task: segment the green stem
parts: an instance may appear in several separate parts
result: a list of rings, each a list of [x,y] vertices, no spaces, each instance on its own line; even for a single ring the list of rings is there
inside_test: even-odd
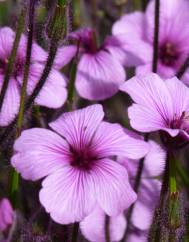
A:
[[[66,5],[67,1],[68,0],[58,0],[58,4],[63,7]]]
[[[26,59],[24,68],[24,72],[23,83],[21,91],[20,104],[17,122],[17,130],[16,137],[17,139],[20,135],[21,130],[22,126],[24,113],[24,109],[26,94],[27,85],[28,81],[29,71],[31,59],[32,46],[33,38],[34,19],[35,11],[35,0],[30,0],[29,13],[28,33],[27,51],[26,55]],[[10,195],[13,201],[12,201],[15,207],[17,206],[16,202],[18,195],[17,195],[19,187],[19,176],[15,169],[13,172],[11,183],[11,195]]]
[[[17,138],[20,134],[20,133],[22,126],[24,114],[24,108],[26,96],[27,87],[29,74],[31,59],[32,48],[33,36],[34,23],[35,11],[35,0],[30,0],[29,14],[28,33],[28,37],[27,48],[26,59],[24,69],[24,74],[21,91],[20,105],[19,110],[17,122]]]
[[[3,102],[9,82],[14,66],[14,62],[16,57],[17,51],[19,44],[21,36],[22,33],[25,25],[26,10],[24,7],[21,11],[20,17],[19,17],[17,29],[16,34],[13,45],[10,56],[9,55],[8,63],[6,69],[6,70],[2,87],[0,95],[0,111],[2,108]]]
[[[187,174],[181,165],[180,162],[176,162],[176,166],[178,173],[186,187],[189,187],[189,178]]]

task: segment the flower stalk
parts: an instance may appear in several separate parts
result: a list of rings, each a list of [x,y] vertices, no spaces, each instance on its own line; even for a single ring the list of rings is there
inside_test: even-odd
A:
[[[16,57],[17,51],[19,44],[22,32],[23,32],[25,24],[26,12],[25,6],[24,6],[21,11],[18,21],[17,29],[10,56],[8,60],[7,66],[5,74],[1,91],[0,96],[0,111],[1,111],[3,104],[4,99],[6,94],[6,91],[8,87],[10,78],[14,67],[14,62]]]
[[[157,72],[158,58],[159,36],[159,23],[160,7],[160,0],[155,0],[155,7],[154,24],[154,32],[153,49],[153,57],[152,70],[155,74]]]

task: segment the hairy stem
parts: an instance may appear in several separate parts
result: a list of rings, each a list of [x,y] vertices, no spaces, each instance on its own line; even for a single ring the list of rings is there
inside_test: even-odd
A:
[[[106,242],[111,242],[110,237],[110,228],[109,230],[110,224],[110,217],[106,215],[105,218],[105,238]]]
[[[188,68],[189,66],[189,57],[187,57],[183,65],[181,66],[176,75],[178,79],[181,79],[184,74]]]
[[[24,108],[26,95],[26,91],[28,80],[29,72],[31,57],[32,50],[33,34],[34,23],[35,7],[35,0],[30,0],[29,10],[28,27],[28,37],[27,44],[26,57],[24,69],[24,75],[22,85],[21,94],[19,111],[17,121],[17,129],[16,138],[18,138],[20,134],[22,126],[24,113]],[[11,182],[11,187],[10,196],[12,199],[13,204],[16,208],[17,201],[15,200],[17,200],[19,185],[19,176],[15,169],[13,172]]]
[[[154,32],[153,49],[153,59],[152,66],[152,70],[155,74],[157,72],[158,58],[159,39],[159,23],[160,7],[160,0],[155,0],[155,7],[154,24]]]

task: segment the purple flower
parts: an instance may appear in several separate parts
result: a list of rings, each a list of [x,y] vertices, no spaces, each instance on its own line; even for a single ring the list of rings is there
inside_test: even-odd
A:
[[[0,201],[0,232],[1,232],[7,229],[7,227],[13,223],[14,213],[14,212],[10,203],[8,199],[4,198]]]
[[[189,33],[188,29],[189,17],[188,13],[189,9],[189,2],[186,0],[160,0],[160,14],[159,37],[159,45],[158,74],[163,78],[173,77],[187,58],[189,53]],[[154,1],[151,1],[149,4],[145,13],[139,12],[137,11],[133,13],[124,15],[121,19],[116,22],[113,27],[113,34],[123,42],[122,47],[125,52],[138,58],[134,62],[128,58],[124,64],[137,66],[136,70],[138,74],[145,74],[151,71],[153,51],[154,22]],[[183,78],[189,85],[189,73]],[[141,63],[137,60],[141,60]]]
[[[27,38],[23,35],[22,35],[17,54],[13,70],[6,93],[2,108],[0,115],[0,125],[5,126],[9,124],[14,118],[18,112],[20,100],[20,89],[22,84],[25,59]],[[67,62],[62,54],[62,61],[60,58],[60,54],[58,54],[56,58],[54,67],[51,72],[44,86],[35,101],[37,104],[51,108],[57,108],[63,105],[65,101],[67,96],[67,92],[65,88],[66,84],[66,78],[56,69],[60,69]],[[30,70],[27,90],[27,94],[30,95],[35,87],[40,78],[47,58],[47,53],[39,46],[34,42],[32,48],[32,53]],[[0,88],[2,87],[8,59],[10,55],[13,43],[15,37],[15,33],[8,27],[0,28]],[[62,53],[63,49],[60,49],[60,53]],[[69,51],[73,51],[71,48]]]
[[[180,81],[175,77],[164,81],[156,74],[150,73],[149,75],[143,76],[134,77],[125,83],[121,88],[121,90],[128,93],[135,102],[128,110],[131,126],[135,129],[142,132],[149,132],[161,130],[168,132],[170,136],[175,137],[179,134],[183,136],[188,139],[189,137],[188,130],[189,132],[189,115],[188,117],[189,109],[189,88]]]
[[[112,124],[102,121],[104,114],[101,105],[93,105],[86,108],[71,112],[65,113],[49,125],[54,130],[52,131],[40,128],[36,128],[24,131],[15,143],[14,148],[16,153],[11,160],[12,165],[21,173],[22,177],[34,181],[46,177],[42,183],[42,188],[39,195],[41,204],[43,205],[54,221],[62,224],[66,224],[81,220],[92,212],[97,205],[106,213],[111,216],[116,216],[133,203],[136,199],[136,195],[129,184],[127,172],[125,168],[112,159],[116,156],[125,156],[134,159],[138,159],[143,156],[148,152],[149,146],[146,142],[135,139],[126,134],[121,126],[117,124]]]
[[[98,47],[96,42],[96,38],[95,33],[92,29],[88,28],[84,28],[80,30],[70,34],[70,39],[79,41],[80,54],[81,56],[78,64],[75,85],[76,85],[76,89],[80,96],[86,99],[91,100],[103,100],[108,98],[112,96],[118,92],[120,84],[124,82],[126,78],[126,74],[124,69],[116,56],[112,55],[112,49],[118,50],[119,43],[115,37],[107,38],[102,46]]]

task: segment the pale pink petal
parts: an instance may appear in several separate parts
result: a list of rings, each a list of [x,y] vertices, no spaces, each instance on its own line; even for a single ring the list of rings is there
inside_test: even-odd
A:
[[[58,119],[51,123],[50,122],[50,127],[63,136],[74,149],[79,150],[80,150],[90,144],[92,138],[96,130],[103,118],[104,117],[104,113],[101,105],[92,105],[85,108],[71,112],[65,113],[58,118]]]
[[[54,69],[52,69],[45,84],[39,94],[35,101],[37,104],[51,108],[58,108],[62,106],[65,102],[67,97],[66,83],[67,81],[65,76],[61,73]],[[43,71],[44,66],[36,63],[31,66],[30,75],[27,89],[29,94],[31,94],[39,80]]]
[[[44,64],[45,64],[48,56],[48,53],[41,47],[37,44],[38,43],[33,42],[32,47],[32,57],[31,57],[33,62],[38,62]]]
[[[117,216],[130,206],[136,199],[136,195],[129,183],[128,176],[126,169],[121,165],[109,159],[101,159],[93,168],[91,174],[94,180],[97,199],[99,205],[104,211],[104,212],[110,216]]]
[[[180,118],[183,112],[187,110],[189,110],[189,91],[188,87],[183,84],[180,80],[175,77],[172,78],[165,81],[167,82],[165,82],[168,89],[173,100],[175,100],[175,96],[177,101],[173,101],[174,107],[174,112],[175,118]]]
[[[77,50],[77,46],[71,45],[67,46],[64,46],[58,49],[58,51],[56,57],[54,61],[54,68],[59,69],[63,68],[63,67],[69,63],[76,54]]]
[[[159,202],[159,198],[161,186],[161,182],[157,180],[151,179],[144,179],[143,177],[138,197],[138,198],[135,204],[132,216],[132,222],[134,226],[141,230],[145,230],[149,229],[153,218],[154,210]]]
[[[0,232],[4,231],[7,227],[13,223],[14,213],[14,212],[10,203],[8,199],[4,198],[0,201]]]
[[[145,16],[142,12],[136,11],[130,14],[127,14],[123,16],[113,25],[112,32],[115,35],[123,34],[131,36],[131,34],[135,36],[136,39],[136,36],[142,38],[143,34],[143,30],[145,22]]]
[[[123,156],[135,159],[138,159],[144,156],[145,156],[149,149],[149,147],[147,143],[141,140],[137,139],[134,138],[128,135],[122,127],[118,124],[111,124],[106,122],[102,122],[99,126],[93,138],[91,146],[91,149],[95,151],[96,154],[98,154],[98,157],[103,157],[112,156],[116,155]]]
[[[5,99],[4,97],[2,108],[0,114],[0,126],[6,126],[10,124],[13,121],[17,114],[19,109],[20,97],[19,88],[15,79],[10,79],[7,90],[6,89]],[[2,87],[3,80],[4,80],[3,76],[0,76],[0,82],[1,82],[0,86]]]
[[[160,3],[160,20],[159,39],[160,43],[168,39],[178,43],[182,42],[189,38],[189,33],[187,24],[189,20],[188,12],[189,10],[189,4],[187,0],[161,0]],[[151,1],[149,5],[148,6],[146,13],[146,19],[147,23],[146,27],[147,35],[149,41],[153,42],[154,16],[154,5],[155,1]]]
[[[133,104],[132,106],[128,108],[128,113],[130,121],[131,126],[135,129],[141,132],[151,132],[161,130],[163,130],[167,132],[172,136],[174,137],[178,135],[179,131],[179,129],[169,129],[168,126],[169,123],[164,122],[164,121],[157,111],[152,109],[153,108],[143,106],[138,104]]]
[[[90,214],[94,208],[96,203],[95,193],[94,186],[94,180],[90,172],[86,172],[75,168],[70,166],[65,166],[47,177],[42,184],[42,188],[39,195],[41,204],[46,208],[46,212],[50,213],[51,218],[56,222],[62,224],[68,224],[81,221],[82,219]]]
[[[114,59],[114,57],[106,51],[102,50],[94,54],[84,54],[81,59],[79,63],[77,72],[76,77],[76,89],[81,97],[91,100],[103,100],[108,98],[114,95],[118,92],[120,85],[124,82],[126,78],[126,74],[124,69],[118,60]]]
[[[144,56],[143,54],[139,55],[139,51],[137,50],[137,46],[140,46],[140,52],[144,51],[145,52],[145,56],[146,60],[148,57],[148,53],[150,54],[151,52],[145,47],[148,47],[145,43],[144,46],[141,46],[141,43],[133,43],[133,41],[130,41],[122,34],[119,35],[113,36],[106,38],[104,45],[105,45],[105,49],[109,51],[115,59],[119,60],[121,64],[127,66],[131,66],[140,65],[144,63]],[[151,59],[151,56],[148,58]]]
[[[34,128],[27,130],[23,131],[20,137],[16,141],[14,145],[14,149],[16,153],[12,158],[11,163],[21,175],[23,178],[31,180],[36,180],[48,175],[54,172],[59,168],[64,166],[65,164],[69,163],[69,147],[65,140],[55,133],[49,130],[44,129],[40,128]]]
[[[150,145],[150,149],[148,153],[145,158],[144,165],[145,163],[145,171],[144,176],[158,176],[162,174],[165,168],[166,155],[166,151],[155,142],[154,141],[150,141],[148,142]]]
[[[80,223],[80,228],[82,232],[82,233],[89,241],[96,242],[105,242],[105,217],[105,213],[101,209],[97,207],[95,210]],[[110,221],[109,232],[110,230],[110,237],[112,242],[119,241],[122,239],[124,232],[126,228],[126,220],[123,214],[121,214],[117,216],[109,217]]]
[[[12,47],[15,36],[15,34],[11,28],[7,27],[2,27],[4,28],[0,28],[0,56],[3,58],[8,58],[11,52]]]

